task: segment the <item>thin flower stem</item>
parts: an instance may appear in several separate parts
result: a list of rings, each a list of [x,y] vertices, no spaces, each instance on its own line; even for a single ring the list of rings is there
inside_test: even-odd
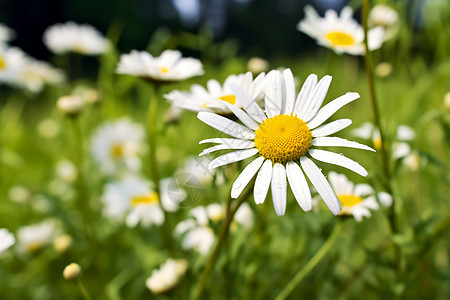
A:
[[[368,46],[368,17],[370,2],[370,0],[363,0],[362,11],[362,19],[364,34],[365,55],[364,55],[366,75],[367,76],[370,95],[371,104],[374,116],[375,122],[380,134],[380,144],[384,177],[384,185],[388,193],[392,194],[393,191],[390,171],[389,166],[389,160],[384,136],[384,132],[381,124],[377,102],[373,74],[371,53]],[[396,235],[399,231],[396,213],[399,203],[398,204],[398,197],[391,206],[388,217],[392,233]],[[395,263],[398,273],[401,273],[403,268],[403,262],[401,250],[399,246],[395,244]]]
[[[161,85],[158,83],[154,83],[154,87],[153,96],[150,101],[148,113],[147,125],[150,160],[150,164],[151,176],[155,186],[154,188],[161,201],[160,187],[159,189],[160,178],[159,167],[157,157],[157,120],[158,104]],[[159,205],[164,215],[164,221],[162,225],[162,233],[169,251],[173,256],[175,249],[174,244],[172,238],[170,221],[169,217],[162,204],[159,200]]]
[[[236,204],[232,207],[232,199],[230,196],[227,202],[227,206],[225,219],[220,231],[218,239],[204,269],[196,291],[194,300],[200,300],[207,281],[209,275],[214,266],[219,254],[221,247],[225,240],[229,232],[229,229],[234,216],[239,207],[242,205],[251,194],[254,189],[250,188],[254,184],[250,183],[245,193],[239,199]]]
[[[90,300],[92,299],[89,294],[89,293],[81,281],[81,280],[79,277],[77,280],[77,285],[82,295],[85,300]]]
[[[300,283],[309,273],[321,260],[328,252],[340,233],[343,226],[343,222],[339,221],[328,238],[318,251],[313,256],[284,288],[281,292],[276,298],[276,300],[282,300],[287,298],[287,297]]]
[[[369,0],[363,0],[362,15],[362,20],[364,31],[364,37],[365,53],[364,57],[366,74],[368,81],[371,105],[374,116],[375,122],[380,134],[380,144],[382,160],[385,183],[389,190],[390,190],[389,186],[390,178],[389,162],[386,148],[384,131],[381,125],[381,123],[378,106],[376,98],[376,94],[373,75],[372,64],[372,60],[371,53],[368,46],[368,25],[367,23],[369,7]]]

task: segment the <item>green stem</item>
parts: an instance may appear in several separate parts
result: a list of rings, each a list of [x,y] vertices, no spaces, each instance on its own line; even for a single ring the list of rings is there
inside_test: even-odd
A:
[[[85,300],[91,300],[91,298],[87,290],[81,281],[81,280],[79,277],[77,280],[77,285],[82,295]]]
[[[364,32],[364,37],[365,53],[364,57],[365,63],[365,68],[368,81],[371,103],[374,116],[375,122],[380,134],[380,142],[382,161],[384,176],[384,185],[388,193],[392,194],[393,191],[392,186],[391,176],[389,168],[389,160],[384,136],[384,132],[382,128],[379,113],[376,97],[372,66],[372,60],[371,53],[368,47],[368,16],[370,3],[370,0],[363,0],[362,11],[362,20]],[[392,233],[396,235],[399,231],[396,213],[399,209],[398,207],[399,203],[397,203],[399,198],[397,198],[393,203],[390,208],[388,217]],[[395,263],[397,271],[401,273],[403,268],[401,248],[395,244]]]
[[[149,107],[147,124],[150,159],[150,166],[151,176],[153,181],[155,185],[155,191],[161,198],[159,184],[161,179],[158,166],[157,153],[157,118],[158,106],[160,90],[161,86],[159,83],[155,83],[154,86],[153,96],[150,102]],[[162,205],[161,201],[159,201],[159,205],[164,215],[164,221],[161,227],[163,236],[165,240],[167,246],[171,254],[174,255],[175,247],[172,238],[172,233],[170,221],[169,216]]]
[[[232,199],[230,196],[228,200],[225,219],[220,231],[218,239],[210,256],[204,269],[197,288],[194,299],[198,300],[202,298],[201,297],[209,275],[214,266],[220,252],[222,244],[223,244],[229,232],[230,225],[237,210],[250,195],[253,190],[250,186],[253,186],[253,181],[252,181],[246,191],[239,199],[234,207],[231,206]]]
[[[328,238],[318,251],[315,254],[303,267],[285,287],[277,297],[276,300],[282,300],[287,298],[287,297],[294,289],[309,273],[321,260],[328,252],[338,236],[341,231],[343,226],[343,222],[339,221]]]

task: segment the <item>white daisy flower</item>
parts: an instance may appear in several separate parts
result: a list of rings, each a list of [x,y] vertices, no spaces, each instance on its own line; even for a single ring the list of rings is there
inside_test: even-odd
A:
[[[332,49],[338,54],[347,53],[354,55],[362,55],[365,53],[364,40],[364,31],[362,27],[356,20],[352,18],[353,12],[352,8],[348,6],[343,8],[339,16],[336,11],[330,9],[326,10],[324,18],[320,17],[313,7],[307,5],[305,8],[305,18],[297,24],[297,29],[305,33],[316,40],[319,45]],[[374,50],[380,48],[385,38],[385,34],[382,27],[376,27],[368,30],[368,46],[369,50]]]
[[[170,290],[177,284],[180,279],[185,273],[187,269],[188,265],[187,261],[183,259],[173,259],[169,258],[160,268],[153,271],[151,276],[146,280],[146,285],[149,290],[156,294],[164,293]]]
[[[210,249],[214,242],[215,238],[214,232],[212,228],[213,224],[218,222],[225,217],[225,212],[224,207],[219,204],[216,203],[205,206],[198,206],[192,209],[189,213],[192,218],[188,219],[177,224],[174,231],[177,236],[183,235],[182,248],[186,250],[193,249],[203,255],[208,254]],[[252,227],[253,221],[253,215],[248,205],[244,203],[236,212],[232,225],[235,227],[239,224],[246,228]]]
[[[46,29],[43,36],[43,41],[49,50],[56,54],[62,54],[70,52],[73,52],[86,55],[98,55],[104,53],[107,49],[109,45],[109,41],[96,29],[90,25],[85,24],[80,25],[70,21],[63,24],[55,24]]]
[[[132,176],[127,176],[119,181],[106,184],[104,190],[102,197],[102,201],[104,205],[103,214],[112,219],[125,219],[127,226],[134,227],[140,222],[143,227],[147,227],[153,224],[160,225],[164,222],[164,213],[161,208],[159,201],[160,201],[158,194],[150,187],[150,182],[140,178]]]
[[[16,80],[18,72],[25,68],[30,59],[27,56],[21,49],[14,47],[9,47],[0,44],[0,83],[13,84]]]
[[[397,127],[396,140],[392,145],[392,157],[395,159],[400,159],[408,156],[411,152],[411,148],[408,142],[410,142],[415,139],[415,134],[414,130],[410,127],[405,125],[401,125]],[[366,122],[359,127],[353,130],[352,132],[354,136],[367,140],[372,140],[373,145],[375,149],[380,150],[381,148],[381,139],[379,130],[370,122]]]
[[[17,232],[17,238],[18,242],[17,244],[19,252],[24,252],[33,253],[41,249],[45,246],[52,242],[56,230],[56,226],[54,222],[48,220],[38,224],[21,227]]]
[[[296,100],[296,95],[293,75],[290,69],[282,71],[271,71],[268,75],[265,93],[265,113],[250,96],[238,86],[233,85],[232,90],[242,104],[244,110],[233,108],[233,112],[242,124],[209,112],[199,112],[198,118],[210,126],[235,138],[213,138],[201,141],[200,143],[217,143],[217,145],[202,151],[201,156],[218,150],[231,149],[238,150],[217,157],[208,165],[211,169],[258,155],[241,173],[232,186],[231,197],[237,198],[255,175],[258,172],[254,188],[254,199],[257,204],[263,203],[271,185],[273,203],[277,215],[284,215],[286,207],[287,182],[289,182],[294,195],[302,209],[306,211],[311,210],[311,196],[304,172],[334,215],[342,210],[339,201],[321,171],[310,158],[347,168],[363,176],[367,176],[367,171],[356,162],[340,154],[320,149],[322,147],[347,147],[374,151],[370,147],[340,138],[328,136],[345,128],[351,124],[350,119],[342,119],[321,125],[343,106],[359,98],[359,93],[348,93],[332,101],[320,109],[331,82],[331,76],[325,76],[318,82],[315,74],[308,76]]]
[[[15,34],[14,30],[10,28],[5,25],[0,23],[0,44],[8,42],[14,38]]]
[[[346,215],[354,217],[356,221],[360,222],[363,217],[370,217],[371,213],[370,210],[379,210],[379,205],[376,199],[374,190],[369,184],[358,184],[354,185],[351,181],[349,181],[345,175],[333,172],[329,172],[328,178],[331,185],[342,205],[342,210],[339,215],[342,216]],[[376,195],[384,207],[392,206],[392,197],[387,193],[381,192]]]
[[[61,83],[66,79],[62,71],[54,68],[49,64],[45,62],[29,58],[28,62],[21,68],[17,70],[14,80],[14,84],[19,87],[27,90],[34,93],[38,93],[42,91],[46,83],[47,84],[52,84],[53,85]]]
[[[141,162],[138,156],[140,152],[144,136],[144,130],[141,124],[131,122],[128,118],[124,118],[116,121],[106,123],[97,129],[93,135],[91,141],[91,152],[94,158],[99,164],[103,172],[109,175],[113,175],[120,170],[125,170],[135,172],[139,170],[141,166]]]
[[[126,74],[144,78],[152,81],[171,82],[180,81],[195,76],[201,75],[204,73],[202,64],[199,59],[189,58],[183,58],[181,52],[177,50],[166,50],[158,57],[153,57],[150,53],[143,51],[132,50],[130,54],[125,54],[121,55],[119,64],[116,71],[119,74]]]
[[[15,243],[15,239],[13,234],[8,231],[8,230],[4,228],[0,228],[0,255],[13,245]]]
[[[253,99],[261,99],[263,96],[263,84],[265,76],[263,72],[253,80],[253,76],[251,72],[247,72],[246,74],[232,75],[228,76],[222,86],[217,80],[212,79],[207,82],[207,88],[205,88],[200,85],[196,84],[192,86],[190,92],[176,90],[163,96],[174,105],[187,110],[199,112],[200,111],[209,111],[224,115],[232,113],[231,109],[227,106],[234,105],[240,108],[243,105],[236,101],[236,97],[232,92],[230,86],[232,82],[242,87],[247,93],[251,95]]]

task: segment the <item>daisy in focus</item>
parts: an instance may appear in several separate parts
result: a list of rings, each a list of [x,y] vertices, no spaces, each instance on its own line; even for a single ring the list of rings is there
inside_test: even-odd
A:
[[[204,73],[202,64],[199,59],[189,58],[183,58],[181,52],[177,50],[164,50],[159,57],[154,57],[149,53],[145,51],[132,50],[129,54],[122,54],[116,72],[119,74],[126,74],[158,82],[174,82],[184,80],[192,77],[201,75]]]
[[[219,144],[204,150],[199,155],[205,155],[219,150],[232,149],[237,150],[217,157],[208,165],[211,169],[256,156],[251,163],[247,165],[232,185],[231,197],[237,198],[255,175],[258,173],[254,186],[254,199],[257,204],[263,203],[271,186],[273,204],[277,215],[284,215],[286,209],[287,187],[288,181],[295,197],[303,210],[310,211],[312,206],[311,194],[304,174],[307,176],[333,214],[337,215],[341,210],[340,202],[319,168],[311,159],[344,167],[365,177],[368,172],[358,163],[340,154],[320,149],[322,147],[347,147],[374,151],[371,147],[330,135],[342,130],[352,123],[350,119],[341,119],[325,124],[324,122],[343,106],[359,98],[359,93],[348,93],[321,107],[331,82],[331,76],[325,76],[318,82],[317,76],[312,74],[307,78],[297,98],[293,75],[290,69],[282,71],[272,71],[268,74],[265,93],[265,112],[256,104],[255,100],[238,86],[233,85],[232,90],[243,106],[243,110],[233,107],[232,111],[242,124],[210,112],[199,112],[198,118],[210,126],[234,138],[213,138],[201,141],[200,143],[214,143]]]
[[[305,18],[297,24],[297,29],[305,33],[316,40],[319,45],[332,49],[338,54],[347,53],[353,55],[362,55],[365,53],[364,40],[364,31],[362,27],[353,17],[353,12],[352,8],[348,6],[344,7],[338,16],[337,12],[331,9],[326,10],[324,17],[320,17],[313,7],[307,5],[305,8]],[[385,39],[385,33],[382,27],[376,27],[368,30],[368,46],[369,50],[374,50],[380,48]]]
[[[192,218],[179,222],[174,231],[176,236],[183,236],[182,247],[185,250],[193,249],[203,255],[207,255],[216,238],[212,226],[221,220],[225,217],[225,211],[224,207],[216,203],[205,206],[198,206],[192,209],[189,214]],[[250,228],[253,224],[253,214],[248,204],[243,203],[236,212],[233,220],[231,226],[232,229],[238,227],[236,226],[241,225],[245,228]]]
[[[222,85],[215,79],[208,80],[206,88],[196,84],[192,86],[190,92],[176,90],[163,96],[168,100],[172,102],[172,104],[183,109],[197,112],[202,111],[209,111],[224,115],[232,113],[228,106],[233,105],[239,107],[243,106],[236,100],[236,96],[231,92],[230,83],[233,82],[238,85],[255,99],[262,99],[263,95],[263,86],[265,75],[264,73],[259,74],[254,80],[251,72],[247,72],[246,74],[232,75],[228,76]]]
[[[135,227],[139,222],[144,227],[148,227],[152,225],[161,225],[164,221],[164,213],[161,208],[159,195],[151,188],[150,182],[135,176],[125,176],[122,180],[106,184],[104,190],[102,197],[102,201],[104,205],[103,214],[109,218],[118,220],[125,219],[125,223],[130,227]]]
[[[14,38],[15,34],[14,30],[1,23],[0,24],[0,44],[9,42],[11,40]]]
[[[3,228],[1,228],[0,231],[0,255],[13,245],[15,243],[15,239],[13,234],[8,231],[7,229]]]
[[[71,22],[67,22],[64,24],[55,24],[46,29],[43,36],[43,42],[49,50],[56,54],[62,54],[70,52],[73,52],[85,55],[99,55],[105,53],[109,46],[109,41],[96,29],[90,25],[85,24],[81,25]]]
[[[384,207],[388,207],[392,205],[392,197],[388,193],[382,192],[378,193],[375,197],[375,192],[371,186],[367,184],[354,184],[350,181],[349,181],[345,175],[332,172],[328,173],[328,179],[331,185],[342,205],[342,210],[339,214],[339,216],[353,216],[357,222],[362,221],[363,217],[370,217],[371,213],[370,210],[378,210],[380,207],[376,199],[376,196]]]
[[[96,130],[93,135],[91,141],[91,152],[93,157],[100,166],[103,172],[108,175],[113,175],[120,171],[126,171],[135,172],[139,170],[141,166],[141,162],[138,156],[141,150],[144,136],[144,130],[141,124],[131,122],[128,118],[125,118],[114,121],[105,123]]]
[[[146,281],[146,285],[149,290],[156,294],[161,294],[166,292],[170,290],[175,287],[178,282],[183,276],[186,272],[188,265],[187,261],[182,259],[173,259],[169,258],[165,263],[161,265],[159,269],[154,270],[151,275]]]

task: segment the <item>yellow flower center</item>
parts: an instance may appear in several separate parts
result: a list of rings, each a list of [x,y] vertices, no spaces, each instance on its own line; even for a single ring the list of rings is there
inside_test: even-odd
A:
[[[325,37],[330,41],[332,45],[337,46],[349,46],[354,44],[355,42],[354,38],[350,35],[346,33],[337,31],[335,32],[331,32],[327,33]]]
[[[311,145],[312,134],[307,125],[304,121],[292,115],[287,115],[281,114],[263,121],[255,132],[256,136],[254,141],[256,147],[264,158],[269,159],[276,163],[285,163],[289,161],[293,161],[298,159],[302,156],[306,154]]]
[[[236,101],[236,99],[235,95],[229,94],[231,95],[227,95],[220,97],[217,98],[224,101],[225,101],[231,104],[232,105],[234,105]]]
[[[159,66],[159,71],[160,69],[161,73],[165,74],[169,72],[169,69],[168,68],[160,67]]]
[[[159,197],[157,193],[155,192],[151,192],[150,194],[146,195],[142,195],[134,197],[131,200],[131,206],[136,206],[140,204],[154,204],[159,202]]]
[[[337,195],[338,198],[341,203],[342,207],[343,206],[351,207],[362,202],[363,200],[360,196],[356,196],[351,194],[340,194],[342,195]]]
[[[1,56],[0,57],[0,70],[4,69],[6,67],[6,63],[5,59]]]
[[[113,159],[116,160],[120,159],[123,155],[124,153],[124,149],[123,145],[119,144],[115,144],[117,145],[113,145],[110,150],[110,154]]]
[[[381,150],[381,146],[382,144],[381,142],[381,138],[377,138],[373,140],[373,144],[375,149],[377,150]]]

